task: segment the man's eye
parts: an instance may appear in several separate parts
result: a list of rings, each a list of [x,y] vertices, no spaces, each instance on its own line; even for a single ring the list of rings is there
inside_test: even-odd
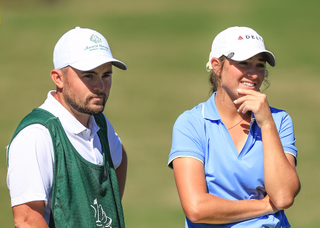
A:
[[[103,77],[106,78],[110,77],[112,75],[110,74],[104,74]]]
[[[246,62],[239,62],[240,65],[248,65],[248,63]]]

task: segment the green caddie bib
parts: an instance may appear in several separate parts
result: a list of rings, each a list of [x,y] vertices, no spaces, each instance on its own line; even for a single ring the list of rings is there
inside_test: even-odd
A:
[[[95,115],[94,117],[97,124],[100,128],[98,135],[101,142],[104,161],[103,165],[95,165],[85,160],[76,150],[70,142],[58,118],[43,109],[36,108],[22,120],[14,134],[13,139],[22,129],[31,124],[39,123],[43,125],[49,130],[52,140],[54,151],[54,177],[52,191],[52,197],[51,214],[49,227],[66,228],[91,228],[95,227],[104,228],[125,228],[124,219],[119,187],[115,170],[111,158],[107,134],[107,126],[105,118],[103,114]]]

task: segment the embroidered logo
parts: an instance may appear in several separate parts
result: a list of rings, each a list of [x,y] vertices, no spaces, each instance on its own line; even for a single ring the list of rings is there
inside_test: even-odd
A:
[[[243,40],[243,38],[244,37],[240,36],[239,35],[238,40]]]
[[[96,35],[92,34],[90,38],[91,41],[97,44],[102,42],[100,38]]]
[[[103,209],[102,205],[97,203],[99,202],[97,200],[96,198],[93,203],[93,205],[89,205],[94,209],[96,222],[96,227],[111,228],[112,219],[106,215],[105,211]]]
[[[93,43],[96,43],[91,46],[86,46],[84,49],[84,51],[92,51],[101,50],[110,52],[109,47],[102,44],[101,45],[102,41],[97,35],[92,34],[90,38],[90,41],[95,42]]]

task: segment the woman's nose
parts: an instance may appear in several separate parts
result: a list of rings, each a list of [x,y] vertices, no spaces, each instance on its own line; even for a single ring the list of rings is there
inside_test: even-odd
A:
[[[256,67],[252,66],[250,66],[249,68],[248,66],[247,75],[250,77],[256,77],[258,75],[258,71]]]

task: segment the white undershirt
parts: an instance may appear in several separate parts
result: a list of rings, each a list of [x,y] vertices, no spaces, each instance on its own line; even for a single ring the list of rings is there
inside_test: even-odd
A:
[[[51,137],[49,131],[42,125],[36,123],[25,128],[15,137],[10,146],[9,153],[9,158],[7,180],[7,184],[10,192],[11,200],[11,205],[14,206],[33,201],[46,201],[45,218],[47,222],[49,221],[51,201],[51,191],[53,179],[53,174],[54,152]],[[89,128],[85,127],[53,97],[55,91],[50,91],[44,103],[39,107],[50,112],[59,119],[71,143],[83,158],[92,163],[100,165],[103,164],[103,156],[101,152],[101,144],[97,132],[99,129],[92,115],[90,116],[89,123]],[[115,168],[119,166],[122,160],[122,142],[107,119],[108,136],[110,151]]]

